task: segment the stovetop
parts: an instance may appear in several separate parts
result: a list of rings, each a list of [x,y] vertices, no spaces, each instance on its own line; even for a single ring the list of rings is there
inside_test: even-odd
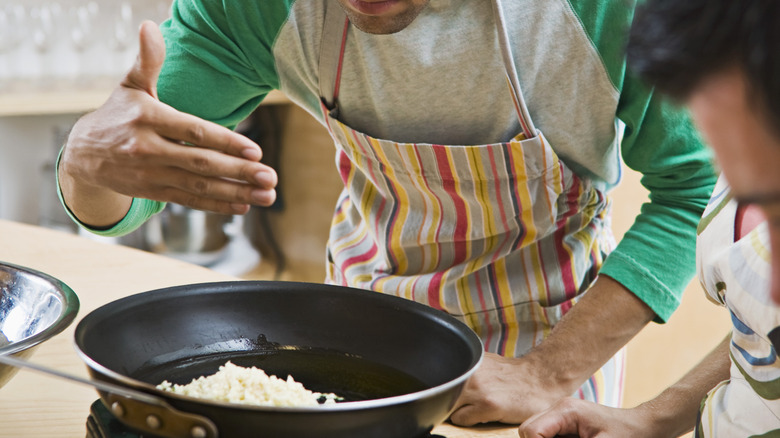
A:
[[[86,438],[155,438],[148,435],[143,435],[137,432],[130,430],[115,418],[101,400],[97,400],[90,406],[90,414],[87,420],[87,433]]]
[[[86,438],[157,438],[157,437],[133,431],[127,427],[115,418],[101,401],[97,400],[91,405],[90,414],[87,420],[87,433]],[[441,435],[436,435],[430,434],[427,438],[447,438]]]

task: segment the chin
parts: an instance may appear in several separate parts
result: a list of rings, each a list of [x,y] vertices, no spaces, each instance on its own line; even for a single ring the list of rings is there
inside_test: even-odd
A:
[[[358,29],[363,32],[371,34],[383,35],[396,33],[401,31],[408,27],[417,17],[424,8],[427,3],[411,6],[391,12],[379,15],[371,15],[359,12],[349,5],[349,0],[340,0],[341,6],[345,11],[351,23]]]
[[[376,17],[356,16],[348,13],[351,23],[358,29],[363,32],[371,34],[384,35],[394,34],[403,30],[413,21],[414,17],[407,20],[400,20],[401,17],[388,18],[386,17]]]

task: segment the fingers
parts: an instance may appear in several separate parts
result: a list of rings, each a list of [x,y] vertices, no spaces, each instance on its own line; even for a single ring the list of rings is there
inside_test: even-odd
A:
[[[156,133],[164,137],[203,148],[213,149],[231,155],[253,161],[260,161],[262,154],[260,147],[250,139],[227,128],[186,113],[180,112],[167,105],[161,104],[148,108],[145,114],[145,121],[150,124],[154,124]]]
[[[519,436],[522,438],[552,438],[558,436],[576,435],[580,433],[583,419],[581,409],[588,406],[587,403],[580,400],[564,399],[554,406],[547,410],[537,414],[531,417],[522,424],[519,429]]]
[[[171,141],[161,137],[152,138],[148,140],[149,144],[140,147],[144,149],[145,159],[157,165],[180,169],[194,176],[240,181],[264,189],[272,189],[278,182],[278,178],[274,169],[262,163],[226,154],[219,151],[190,146]],[[179,188],[195,192],[209,192],[208,187],[204,187],[202,182],[198,182],[197,178],[190,178],[176,184]]]
[[[150,21],[146,21],[141,24],[139,31],[139,53],[134,65],[126,76],[122,83],[123,86],[138,89],[145,92],[156,99],[157,97],[157,82],[165,57],[165,43],[162,35],[159,29],[155,23]]]
[[[220,176],[208,177],[177,169],[171,169],[165,179],[170,182],[167,186],[193,197],[221,200],[236,203],[266,206],[270,205],[275,201],[276,195],[274,188],[276,184],[276,174],[272,169],[267,168],[259,173],[265,181],[257,184],[247,183],[238,180],[226,179]],[[177,202],[190,206],[194,201],[181,200]]]
[[[148,147],[152,152],[143,159],[149,163],[148,167],[141,167],[142,176],[145,180],[155,182],[147,187],[154,192],[141,195],[153,195],[157,199],[178,203],[190,207],[197,207],[202,205],[198,199],[208,204],[221,202],[267,206],[272,204],[276,198],[275,187],[278,182],[278,177],[275,171],[264,164],[241,159],[214,151],[176,144],[160,139],[162,143]]]
[[[130,182],[116,188],[120,193],[127,191],[135,196],[167,202],[172,202],[192,208],[228,214],[241,214],[246,213],[251,205],[270,206],[276,199],[276,193],[273,187],[267,188],[261,188],[243,182],[216,177],[211,178],[193,174],[187,171],[173,167],[164,167],[153,170],[142,170],[136,173],[139,180],[154,180],[154,184],[140,186],[125,176],[122,180]]]
[[[233,202],[210,198],[196,196],[191,193],[171,188],[162,195],[165,201],[182,205],[194,209],[232,215],[237,214],[244,214],[248,212],[250,208],[250,203]],[[258,203],[251,204],[266,206],[272,204],[275,199],[275,192],[271,189],[268,202]]]
[[[484,405],[464,404],[455,410],[450,417],[451,422],[456,425],[466,427],[470,427],[481,423],[498,422],[501,420],[498,410],[486,409]]]
[[[562,417],[555,412],[546,412],[530,418],[519,427],[518,433],[521,438],[552,438],[560,435],[569,434],[577,433],[576,427],[571,429]]]
[[[483,390],[479,388],[479,376],[474,376],[467,382],[466,389],[456,403],[456,407],[450,417],[450,421],[455,425],[467,427],[473,426],[481,423],[496,422],[501,422],[503,419],[503,412],[502,407],[498,405],[494,399],[483,396]]]
[[[512,386],[500,380],[496,376],[502,376],[506,377],[511,375],[510,370],[503,367],[508,363],[506,359],[493,353],[485,353],[484,360],[475,374],[470,377],[456,403],[455,409],[449,419],[455,424],[461,426],[471,426],[481,423],[495,422],[520,423],[509,418],[505,418],[508,408],[512,409],[526,403],[511,401],[516,391]]]

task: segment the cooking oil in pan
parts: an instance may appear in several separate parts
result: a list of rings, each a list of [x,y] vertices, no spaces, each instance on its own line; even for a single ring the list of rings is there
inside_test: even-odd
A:
[[[256,367],[263,370],[269,375],[285,378],[289,375],[296,381],[301,383],[309,390],[322,393],[334,393],[343,398],[340,402],[371,400],[407,394],[427,389],[429,386],[409,374],[389,366],[346,354],[328,351],[305,349],[282,349],[262,352],[255,351],[229,352],[188,358],[138,370],[131,377],[155,385],[165,380],[177,384],[186,384],[199,377],[212,375],[229,360],[234,364],[244,367]]]

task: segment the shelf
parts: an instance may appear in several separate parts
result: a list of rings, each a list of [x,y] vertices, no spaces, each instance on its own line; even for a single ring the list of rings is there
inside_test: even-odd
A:
[[[18,92],[0,93],[0,117],[42,115],[71,114],[81,114],[94,110],[104,103],[114,87],[102,87],[91,89],[75,89],[46,91],[34,90],[26,92]],[[263,102],[263,104],[278,104],[289,103],[288,98],[282,93],[278,91],[272,91]]]

